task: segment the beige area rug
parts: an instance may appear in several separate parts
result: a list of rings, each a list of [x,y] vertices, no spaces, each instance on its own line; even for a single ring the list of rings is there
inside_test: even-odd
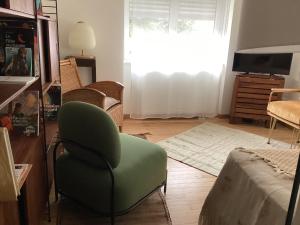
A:
[[[270,146],[267,142],[267,138],[240,130],[230,128],[212,123],[206,122],[187,131],[157,143],[165,149],[169,157],[184,163],[208,173],[217,176],[220,172],[230,152],[236,148],[257,149],[287,149],[291,146],[286,143],[274,140],[272,140]]]
[[[115,225],[172,225],[171,219],[169,213],[163,194],[159,191],[157,191],[144,201],[137,207],[125,215],[116,217]],[[62,220],[61,225],[109,225],[110,222],[109,218],[100,217],[99,215],[92,213],[88,210],[68,200],[64,200],[61,204],[63,212]],[[56,225],[57,205],[53,203],[51,207],[51,216],[52,220],[49,224],[46,217],[43,220],[42,225]]]

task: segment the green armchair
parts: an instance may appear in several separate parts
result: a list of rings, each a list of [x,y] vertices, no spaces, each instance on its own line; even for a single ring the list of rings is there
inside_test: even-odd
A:
[[[167,176],[167,156],[165,151],[157,145],[136,137],[120,133],[109,115],[104,112],[101,108],[87,103],[79,102],[70,102],[63,105],[60,110],[58,118],[60,140],[57,143],[54,152],[54,170],[56,197],[58,193],[73,200],[100,214],[111,216],[111,224],[114,224],[114,220],[115,216],[124,214],[136,206],[144,199],[155,191],[164,186],[164,192],[166,192]],[[61,143],[64,148],[64,153],[56,156],[57,148]]]

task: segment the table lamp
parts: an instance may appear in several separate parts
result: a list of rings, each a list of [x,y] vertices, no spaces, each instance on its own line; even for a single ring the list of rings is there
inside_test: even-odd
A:
[[[80,49],[81,51],[81,56],[84,56],[84,50],[93,49],[95,48],[96,44],[95,34],[93,29],[89,24],[82,21],[80,21],[76,23],[69,34],[69,43],[70,47],[76,49]]]

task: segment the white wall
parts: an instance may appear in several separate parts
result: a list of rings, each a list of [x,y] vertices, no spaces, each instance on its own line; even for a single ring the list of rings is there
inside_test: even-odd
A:
[[[122,0],[58,0],[59,25],[60,47],[61,58],[71,54],[80,54],[80,51],[71,49],[68,45],[68,34],[73,24],[79,21],[84,21],[90,24],[95,30],[97,44],[95,49],[87,51],[87,54],[96,56],[97,64],[97,80],[111,80],[123,82],[123,53],[124,31],[124,1]],[[80,69],[81,76],[84,84],[88,83],[91,77],[90,73],[91,71],[87,69]]]
[[[124,9],[128,8],[124,4],[124,0],[62,0],[58,1],[59,17],[60,50],[62,58],[71,54],[79,54],[78,51],[70,49],[68,45],[68,34],[73,24],[78,21],[82,20],[91,24],[95,31],[97,42],[96,48],[86,53],[95,55],[97,59],[97,80],[113,80],[125,83],[125,113],[128,113],[128,107],[130,103],[130,76],[126,76],[130,70],[129,65],[125,63],[125,67],[123,70],[124,60],[124,23],[129,22],[124,20]],[[220,86],[220,99],[219,114],[228,114],[230,109],[233,85],[235,76],[231,71],[234,52],[238,49],[241,38],[240,29],[240,21],[243,21],[243,15],[245,10],[251,10],[254,8],[245,8],[244,2],[249,0],[235,0],[235,3],[231,28],[231,33],[228,57],[226,72]],[[300,54],[296,54],[292,65],[291,74],[287,79],[286,86],[291,87],[300,86]],[[80,69],[81,77],[86,85],[91,79],[90,71],[87,69]],[[271,50],[274,48],[254,49],[254,51]],[[270,4],[269,9],[266,13],[275,13]],[[244,40],[246,35],[242,35]],[[249,15],[249,12],[244,15]]]
[[[219,114],[229,114],[230,110],[232,94],[235,76],[235,73],[231,71],[232,68],[234,52],[241,49],[252,48],[244,51],[253,52],[299,52],[299,46],[295,45],[289,46],[283,46],[281,45],[300,44],[300,31],[295,24],[299,21],[300,15],[297,10],[299,7],[299,1],[289,0],[284,1],[278,0],[235,0],[235,9],[232,24],[232,30],[227,65],[227,69],[221,89],[220,99]],[[300,54],[296,53],[293,60],[291,71],[291,75],[286,77],[286,87],[300,87]],[[272,46],[265,48],[257,48],[263,46]],[[271,47],[276,45],[282,47]]]
[[[300,16],[299,12],[300,8],[300,0],[245,0],[243,5],[240,32],[239,49],[246,49],[269,46],[296,45],[300,43],[300,33],[299,24]]]
[[[222,81],[220,87],[219,111],[218,113],[221,114],[229,114],[230,106],[231,106],[231,102],[233,87],[235,77],[234,77],[232,72],[232,68],[234,53],[237,50],[238,46],[239,35],[240,21],[242,8],[244,0],[235,0],[234,2],[232,20],[230,29],[231,29],[227,61],[226,70],[225,74],[223,76]]]

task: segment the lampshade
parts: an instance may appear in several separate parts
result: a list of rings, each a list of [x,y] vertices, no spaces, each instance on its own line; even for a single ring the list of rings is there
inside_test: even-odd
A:
[[[82,50],[91,49],[95,48],[96,44],[95,34],[93,28],[88,24],[84,22],[81,21],[76,23],[69,34],[69,44],[71,48],[78,49]]]

